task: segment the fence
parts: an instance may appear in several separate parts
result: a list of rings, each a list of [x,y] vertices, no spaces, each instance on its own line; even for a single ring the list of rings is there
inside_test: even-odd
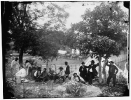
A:
[[[127,63],[127,55],[123,54],[125,55],[121,55],[118,57],[111,57],[111,61],[112,59],[118,67],[119,66],[120,69],[124,70],[124,65],[126,61]],[[78,71],[81,64],[68,64],[70,65],[70,70],[72,74],[74,71]],[[48,66],[52,67],[50,68],[54,68],[52,69],[55,70],[57,73],[59,71],[59,67],[63,67],[65,71],[66,66],[64,65],[58,65],[52,64]],[[46,68],[46,65],[41,65],[43,66],[42,69],[43,71],[43,68]]]
[[[124,70],[125,64],[127,61],[128,63],[128,59],[127,55],[122,55],[124,56],[117,57],[113,59],[112,59],[115,63],[120,69]]]
[[[70,67],[70,72],[72,73],[77,70],[79,70],[79,66],[80,68],[81,64],[71,64],[69,65]],[[63,67],[64,71],[66,67],[65,65],[57,65],[53,64],[49,67],[52,68],[54,70],[56,71],[54,72],[58,72],[59,71],[59,67]],[[46,65],[42,65],[42,71],[44,67],[45,69],[46,67]]]

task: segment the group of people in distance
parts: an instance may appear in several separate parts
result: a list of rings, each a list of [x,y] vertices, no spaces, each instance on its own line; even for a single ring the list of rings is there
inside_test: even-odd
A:
[[[51,68],[50,67],[48,72],[46,68],[45,67],[43,71],[42,72],[40,67],[36,67],[35,71],[34,69],[33,71],[33,65],[31,65],[31,63],[27,60],[24,62],[26,63],[21,66],[20,66],[18,62],[18,58],[15,58],[11,63],[11,72],[13,76],[13,77],[17,77],[26,78],[24,77],[28,76],[28,78],[33,79],[38,82],[42,82],[41,81],[45,82],[49,80],[54,80],[55,83],[57,79],[58,80],[63,82],[67,79],[71,80],[70,71],[70,67],[68,63],[69,62],[65,62],[66,69],[64,71],[63,67],[59,67],[59,72],[57,73]],[[73,77],[72,80],[86,84],[87,82],[91,85],[92,84],[92,80],[97,77],[98,73],[96,69],[97,66],[99,66],[99,63],[95,64],[95,62],[96,61],[92,60],[90,65],[88,66],[86,66],[84,62],[80,63],[82,64],[79,69],[80,75],[80,77],[77,73],[73,73]],[[116,83],[116,75],[118,72],[118,68],[115,66],[113,61],[108,62],[107,60],[106,65],[109,66],[109,73],[108,73],[109,75],[107,81],[108,86],[109,84],[111,79],[113,78],[113,84],[115,87]],[[111,64],[108,64],[109,63]]]

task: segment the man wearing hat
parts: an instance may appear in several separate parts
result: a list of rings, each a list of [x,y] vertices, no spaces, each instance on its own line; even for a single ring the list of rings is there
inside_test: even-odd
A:
[[[98,73],[96,69],[97,66],[99,66],[99,63],[95,64],[95,61],[93,60],[91,60],[91,64],[89,66],[89,70],[92,69],[93,77],[94,79],[96,77]]]
[[[85,62],[80,63],[82,64],[82,67],[81,65],[79,69],[80,75],[84,80],[85,81],[87,82],[88,80],[87,73],[87,69],[85,69],[89,67],[85,66]]]
[[[16,58],[11,62],[11,72],[14,79],[15,74],[19,71],[20,65],[18,62],[18,60],[20,59]]]
[[[64,77],[65,74],[63,70],[63,67],[59,67],[59,70],[58,75],[57,73],[54,77],[54,81],[55,83],[56,79],[62,79],[64,81],[65,80]]]
[[[69,62],[65,62],[66,68],[65,73],[65,77],[68,78],[69,78],[70,71],[70,67],[68,63]]]
[[[110,64],[109,65],[107,64],[107,66],[109,66],[109,71],[108,74],[109,74],[108,78],[107,78],[107,83],[109,87],[110,80],[113,78],[113,86],[115,86],[116,85],[116,75],[118,73],[118,68],[115,66],[113,61],[110,61]],[[107,63],[108,63],[108,62]]]
[[[99,63],[97,64],[95,64],[94,60],[91,60],[91,63],[88,67],[88,74],[89,84],[92,84],[92,79],[93,79],[97,76],[98,72],[97,73],[96,67],[97,67]]]
[[[64,74],[63,67],[60,67],[59,70],[60,70],[58,74],[60,76],[64,76]]]

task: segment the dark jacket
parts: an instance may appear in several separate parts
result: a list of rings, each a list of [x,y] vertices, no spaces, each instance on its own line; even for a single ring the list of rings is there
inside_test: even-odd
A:
[[[70,66],[68,64],[66,68],[65,74],[70,74]]]
[[[118,68],[114,65],[109,65],[109,75],[114,75],[112,74],[118,73]]]
[[[96,66],[97,68],[97,64],[92,65],[91,63],[88,67],[89,67],[88,72],[91,68],[93,72],[93,73],[97,73]]]
[[[89,67],[86,66],[82,67],[81,65],[79,69],[80,75],[81,76],[82,74],[82,76],[87,74],[87,69],[85,69]]]

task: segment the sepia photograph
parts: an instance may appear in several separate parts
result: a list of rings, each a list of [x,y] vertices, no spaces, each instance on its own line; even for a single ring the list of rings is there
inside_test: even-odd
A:
[[[2,60],[2,64],[3,94],[3,99],[13,99],[52,98],[82,98],[105,97],[129,97],[130,84],[129,79],[129,48],[130,34],[129,36],[130,28],[130,1],[1,1],[1,28]]]

